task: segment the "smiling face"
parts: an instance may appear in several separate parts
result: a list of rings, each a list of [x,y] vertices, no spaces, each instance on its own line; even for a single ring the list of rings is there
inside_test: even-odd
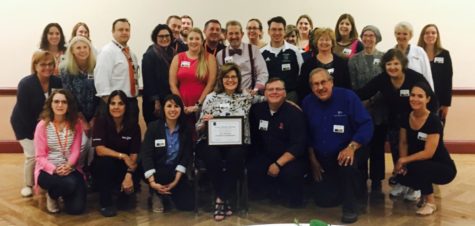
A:
[[[310,24],[307,18],[301,18],[297,23],[297,27],[299,31],[299,34],[303,35],[304,34],[309,34],[310,29],[312,29]]]
[[[332,94],[333,85],[333,81],[329,75],[324,71],[320,71],[315,73],[311,75],[310,81],[310,85],[313,93],[322,101],[326,101],[330,99]]]
[[[221,26],[217,23],[210,22],[206,28],[204,32],[205,32],[206,39],[208,42],[215,43],[220,41],[221,31]]]
[[[275,44],[283,44],[284,40],[285,33],[285,29],[284,24],[280,23],[272,22],[268,30],[269,36],[271,37],[271,41]],[[278,47],[277,45],[276,47]]]
[[[195,52],[199,52],[201,50],[203,41],[201,34],[195,31],[191,31],[188,36],[187,39],[187,43],[189,51]]]
[[[389,61],[385,64],[385,68],[388,75],[392,78],[397,78],[402,76],[403,74],[403,67],[401,63],[397,58],[393,58],[393,59]]]
[[[254,41],[260,40],[260,38],[262,35],[262,33],[259,26],[258,22],[254,21],[249,21],[246,28],[247,32],[248,39]]]
[[[90,48],[85,42],[79,41],[78,40],[71,48],[72,54],[77,62],[86,62],[90,54]]]
[[[437,41],[438,35],[437,29],[434,26],[430,26],[425,29],[425,30],[423,38],[426,45],[435,45],[436,41]]]
[[[340,21],[338,25],[338,30],[341,36],[344,37],[349,37],[352,29],[351,21],[350,23],[349,19],[344,19]]]
[[[188,35],[191,30],[193,25],[192,26],[192,22],[190,18],[182,18],[181,20],[182,24],[181,27],[181,31],[182,35],[186,36],[187,35]]]
[[[51,106],[53,112],[55,116],[55,117],[62,116],[66,115],[68,108],[68,103],[67,99],[65,95],[60,93],[56,93],[53,97],[52,99]]]
[[[178,120],[182,110],[179,105],[172,100],[169,100],[165,102],[164,107],[164,114],[166,119],[175,121]]]
[[[226,37],[229,43],[232,48],[238,48],[240,47],[243,35],[243,33],[240,26],[236,25],[231,25],[227,27],[227,30]]]
[[[52,57],[47,57],[49,58],[45,58],[39,61],[35,65],[35,71],[38,77],[49,78],[53,72],[55,65],[54,61]]]
[[[427,104],[429,103],[430,99],[430,97],[428,97],[425,91],[421,88],[417,86],[414,86],[411,91],[411,93],[409,99],[410,105],[413,110],[426,110],[427,108]]]
[[[237,74],[235,70],[231,70],[223,76],[223,83],[224,89],[226,93],[234,93],[236,90],[238,86],[238,82],[239,82]]]
[[[326,52],[330,51],[331,52],[333,45],[331,37],[328,35],[323,35],[317,40],[317,44],[316,45],[319,52]]]
[[[168,47],[170,45],[171,41],[171,35],[167,29],[163,29],[159,31],[156,38],[156,42],[159,46],[164,47]]]
[[[285,37],[285,40],[289,43],[293,45],[297,45],[297,36],[296,32],[291,32],[290,34]]]
[[[172,18],[168,21],[170,22],[167,24],[172,31],[175,39],[180,39],[180,33],[182,25],[181,20],[176,18]]]
[[[55,26],[53,26],[49,28],[47,35],[47,39],[50,46],[58,46],[61,38],[61,35],[59,29]]]
[[[125,110],[125,104],[121,99],[119,95],[117,95],[109,98],[111,98],[109,105],[109,111],[112,118],[121,118],[124,116]]]
[[[115,25],[114,27],[113,34],[114,39],[120,44],[124,46],[126,46],[130,38],[130,26],[128,22],[118,21]]]
[[[265,89],[264,94],[267,99],[267,102],[270,104],[279,105],[283,103],[285,101],[286,97],[286,92],[283,81],[273,81],[275,82],[267,83]]]
[[[82,36],[88,38],[89,38],[89,32],[85,27],[81,25],[82,26],[79,26],[76,32],[76,36]]]
[[[399,28],[395,30],[395,34],[396,40],[399,45],[404,45],[404,46],[408,45],[410,40],[412,37],[412,36],[411,32],[407,29],[401,28]]]
[[[370,49],[374,48],[376,45],[376,36],[374,32],[370,30],[366,30],[362,35],[362,42],[365,48]]]

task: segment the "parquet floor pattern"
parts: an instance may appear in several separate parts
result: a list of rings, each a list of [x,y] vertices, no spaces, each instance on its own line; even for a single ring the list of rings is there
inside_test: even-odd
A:
[[[236,214],[220,222],[214,222],[209,212],[202,211],[198,214],[181,212],[174,210],[165,214],[153,213],[148,209],[146,199],[146,192],[142,191],[138,197],[139,203],[135,210],[127,212],[119,211],[118,216],[111,218],[103,218],[98,211],[98,199],[97,194],[88,195],[88,208],[85,214],[78,216],[71,216],[61,213],[53,215],[46,212],[45,205],[45,199],[43,195],[37,195],[32,198],[22,198],[19,193],[23,179],[22,174],[23,154],[0,154],[0,226],[21,225],[79,225],[83,226],[96,225],[109,225],[113,226],[130,225],[157,225],[164,226],[171,225],[175,226],[188,225],[204,226],[215,225],[246,225],[272,223],[293,223],[295,218],[302,223],[307,223],[312,219],[320,219],[333,224],[340,224],[340,208],[317,208],[310,200],[304,209],[290,209],[265,201],[250,201],[249,214]],[[434,215],[426,217],[416,216],[414,203],[409,203],[399,199],[390,199],[388,195],[390,188],[385,180],[383,185],[384,197],[376,198],[369,198],[366,213],[361,215],[355,225],[362,225],[421,226],[454,225],[471,226],[475,225],[475,155],[452,155],[458,169],[458,174],[455,180],[450,184],[439,187],[437,202],[439,209]],[[387,170],[387,176],[392,168],[390,156],[386,155]]]

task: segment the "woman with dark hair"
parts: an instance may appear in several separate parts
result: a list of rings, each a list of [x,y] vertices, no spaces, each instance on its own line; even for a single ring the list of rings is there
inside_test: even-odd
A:
[[[49,52],[40,50],[33,53],[31,64],[31,75],[26,76],[19,82],[17,90],[17,100],[13,109],[10,120],[16,138],[19,142],[23,150],[25,156],[24,171],[24,186],[21,190],[22,197],[28,197],[32,196],[33,192],[32,188],[34,183],[35,151],[33,140],[34,136],[35,128],[39,120],[38,119],[46,99],[47,99],[53,90],[62,87],[61,80],[55,76],[51,76],[55,65],[53,55]]]
[[[299,31],[295,25],[287,25],[285,29],[285,35],[284,37],[287,43],[288,42],[290,44],[297,46],[297,45],[299,38]]]
[[[221,221],[227,216],[233,215],[229,201],[229,194],[235,186],[238,177],[242,172],[244,165],[244,158],[246,155],[246,149],[250,142],[249,112],[252,104],[258,102],[262,102],[265,98],[261,96],[254,96],[241,89],[241,83],[242,77],[238,66],[232,63],[222,65],[214,91],[207,95],[198,121],[195,126],[199,132],[206,132],[207,122],[214,117],[223,116],[240,116],[244,117],[244,138],[243,145],[219,146],[210,146],[199,154],[203,159],[209,172],[216,194],[214,217],[215,221]]]
[[[427,83],[424,77],[420,74],[412,70],[407,68],[408,61],[405,55],[397,49],[391,49],[385,53],[381,59],[381,65],[383,72],[372,79],[367,84],[357,91],[358,96],[363,100],[367,100],[379,92],[381,93],[388,108],[389,113],[388,118],[388,137],[391,148],[392,155],[394,166],[399,159],[399,133],[400,121],[403,116],[408,114],[411,110],[409,103],[410,89],[413,85],[419,82]],[[391,194],[393,196],[397,196],[404,195],[404,198],[410,201],[416,201],[420,195],[420,191],[413,190],[398,184],[393,187]],[[429,105],[429,109],[435,110],[437,105],[436,100],[432,99]]]
[[[358,39],[358,34],[354,19],[352,15],[346,13],[341,15],[337,21],[335,28],[336,38],[336,45],[334,49],[334,53],[341,57],[346,59],[350,58],[356,54],[364,49],[363,45]]]
[[[94,179],[97,187],[99,191],[101,214],[106,217],[111,217],[117,215],[116,208],[113,204],[113,195],[118,193],[117,206],[121,209],[128,209],[133,208],[130,195],[134,193],[134,184],[133,175],[137,166],[137,153],[139,152],[141,139],[140,128],[127,109],[127,96],[122,90],[115,90],[110,95],[107,104],[108,110],[104,117],[97,118],[93,129],[92,147],[96,147],[96,155],[92,166]]]
[[[247,32],[247,36],[250,44],[256,45],[259,49],[260,48],[264,47],[267,43],[266,43],[262,40],[263,36],[263,28],[262,23],[259,19],[255,18],[253,18],[248,21],[246,28]]]
[[[187,125],[183,112],[184,106],[179,96],[171,94],[163,99],[163,107],[160,111],[161,117],[156,121],[151,122],[148,127],[141,148],[140,157],[145,177],[154,193],[158,195],[159,199],[170,196],[178,210],[190,211],[194,209],[194,194],[191,186],[187,180],[186,173],[192,154],[192,140],[190,128]],[[157,212],[162,212],[166,210],[168,206],[158,205],[162,202],[158,199],[157,208],[155,205],[153,210]]]
[[[445,124],[449,108],[451,104],[452,96],[452,81],[453,73],[451,57],[449,51],[443,48],[441,44],[439,29],[435,24],[427,24],[422,30],[419,38],[418,45],[424,49],[428,56],[430,63],[433,81],[434,81],[434,88],[436,91],[436,95],[440,105],[439,116]]]
[[[145,53],[143,54],[142,63],[143,87],[143,94],[142,111],[144,119],[147,124],[158,119],[158,113],[160,112],[161,104],[167,95],[171,94],[169,82],[169,69],[173,58],[176,53],[175,49],[171,45],[174,39],[170,28],[164,24],[158,24],[152,32],[151,37],[153,44],[149,46]]]
[[[297,40],[297,45],[296,45],[302,52],[306,52],[310,50],[310,44],[312,40],[310,38],[310,33],[312,32],[313,28],[313,22],[309,15],[304,14],[304,15],[299,16],[299,17],[296,22],[296,26],[299,32],[298,31],[299,36]]]
[[[66,51],[65,38],[63,31],[61,27],[58,23],[49,23],[44,29],[42,35],[40,45],[40,49],[46,51],[50,52],[54,57],[55,61],[55,66],[54,70],[53,75],[59,75],[59,66],[62,59],[61,58],[65,51]]]
[[[79,158],[82,135],[83,133],[75,101],[71,93],[66,90],[60,89],[52,92],[51,96],[46,101],[41,115],[41,119],[36,128],[34,141],[36,152],[36,157],[35,178],[36,184],[46,191],[47,209],[50,213],[55,213],[59,212],[58,198],[62,197],[64,201],[65,211],[70,214],[80,214],[84,212],[86,204],[86,185],[81,170],[77,163]]]
[[[409,114],[402,118],[402,122],[400,130],[399,153],[400,157],[395,167],[400,183],[413,189],[417,190],[421,190],[422,195],[419,208],[416,212],[419,215],[430,215],[435,212],[437,208],[433,191],[433,184],[446,184],[450,182],[455,178],[457,171],[454,162],[451,158],[443,142],[443,130],[439,117],[428,109],[428,105],[431,99],[436,98],[428,84],[424,83],[417,83],[411,89],[411,93],[409,99],[409,103],[412,110]]]
[[[313,42],[317,49],[316,54],[311,57],[306,59],[301,68],[301,73],[299,77],[298,92],[300,100],[303,100],[311,92],[309,84],[309,75],[312,70],[316,68],[324,68],[334,77],[334,85],[338,87],[351,88],[351,82],[348,67],[348,61],[345,59],[340,57],[333,52],[333,50],[336,44],[335,38],[335,34],[332,29],[328,28],[314,29]]]

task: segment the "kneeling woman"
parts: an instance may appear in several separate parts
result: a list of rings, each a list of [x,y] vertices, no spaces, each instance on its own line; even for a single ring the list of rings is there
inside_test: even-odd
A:
[[[36,184],[47,191],[46,195],[47,201],[47,210],[52,213],[59,212],[58,198],[62,197],[64,201],[65,212],[71,214],[80,214],[84,212],[86,204],[86,187],[83,175],[78,171],[82,170],[75,167],[79,156],[82,136],[82,131],[81,124],[78,119],[78,113],[74,98],[68,91],[60,89],[54,91],[46,101],[40,117],[41,119],[36,128],[34,138],[34,142],[36,150],[36,161],[35,174]]]
[[[108,111],[104,117],[97,118],[93,129],[92,147],[96,147],[96,154],[92,168],[92,173],[98,190],[99,190],[101,214],[106,217],[111,217],[116,215],[116,209],[113,200],[113,194],[118,194],[117,206],[122,209],[128,209],[132,207],[131,199],[130,195],[134,192],[133,174],[137,166],[136,162],[141,140],[140,129],[128,110],[128,102],[124,91],[116,90],[110,94],[107,105]]]
[[[430,87],[425,83],[418,83],[412,87],[409,100],[412,111],[401,123],[399,152],[401,156],[396,165],[396,171],[400,176],[400,183],[411,188],[421,190],[422,196],[417,214],[422,215],[430,215],[437,209],[433,192],[432,184],[446,184],[452,181],[456,175],[456,168],[454,162],[451,158],[443,142],[442,135],[442,125],[439,117],[427,109],[427,105],[431,98],[436,98]]]
[[[162,198],[165,196],[170,196],[178,210],[190,211],[194,209],[194,194],[191,186],[188,182],[185,175],[187,167],[192,155],[192,138],[190,129],[187,125],[184,113],[184,106],[179,96],[171,94],[164,98],[163,107],[161,111],[161,117],[156,121],[151,122],[148,126],[141,149],[141,160],[146,179],[147,179],[151,188]]]

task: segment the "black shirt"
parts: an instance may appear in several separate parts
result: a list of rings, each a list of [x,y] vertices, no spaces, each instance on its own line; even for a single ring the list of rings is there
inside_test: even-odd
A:
[[[92,142],[92,146],[95,147],[102,145],[115,151],[129,155],[130,154],[135,154],[139,152],[141,143],[141,133],[138,124],[134,124],[130,129],[125,127],[119,132],[117,132],[114,124],[109,122],[103,118],[100,117],[96,119],[95,124],[93,129]]]
[[[452,82],[453,74],[452,63],[450,55],[447,50],[443,50],[437,55],[436,55],[432,61],[430,61],[431,68],[434,85],[435,92],[439,102],[443,106],[450,106],[452,98]]]

